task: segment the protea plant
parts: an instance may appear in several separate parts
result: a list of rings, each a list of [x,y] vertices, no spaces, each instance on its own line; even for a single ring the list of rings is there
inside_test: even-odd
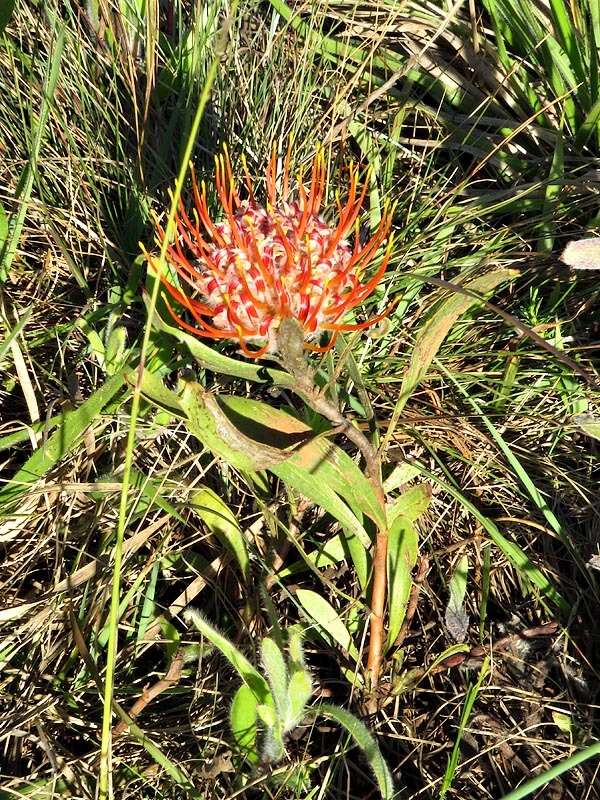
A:
[[[332,347],[339,332],[357,330],[376,323],[385,313],[358,324],[343,323],[347,312],[360,304],[374,291],[388,264],[392,248],[391,213],[387,208],[371,239],[361,244],[358,228],[358,217],[366,195],[368,180],[359,191],[357,167],[350,165],[348,194],[345,206],[338,201],[338,220],[332,225],[320,214],[324,198],[326,173],[323,155],[318,151],[312,166],[309,189],[305,188],[302,171],[297,177],[297,196],[291,199],[290,186],[289,152],[284,164],[281,196],[276,191],[276,157],[274,152],[266,171],[267,205],[259,204],[245,161],[243,165],[247,197],[241,199],[234,182],[227,149],[216,159],[215,187],[224,214],[219,222],[212,221],[208,208],[206,186],[199,187],[192,170],[193,206],[190,215],[180,201],[176,220],[177,234],[167,250],[168,265],[178,274],[180,287],[175,286],[161,270],[161,281],[171,297],[189,313],[193,322],[188,322],[168,303],[169,311],[180,326],[198,336],[213,339],[236,340],[246,355],[255,358],[277,350],[277,332],[283,319],[294,319],[301,328],[306,349],[322,352]],[[365,280],[364,275],[387,239],[387,245],[373,274]],[[164,238],[164,229],[159,224],[157,228],[159,243]],[[328,334],[326,344],[319,346],[322,334]]]

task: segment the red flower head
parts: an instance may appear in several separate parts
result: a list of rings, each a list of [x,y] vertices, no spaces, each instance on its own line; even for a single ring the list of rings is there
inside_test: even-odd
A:
[[[343,324],[343,315],[362,302],[373,292],[385,271],[391,254],[391,213],[387,209],[372,238],[361,246],[357,221],[367,190],[367,181],[359,193],[356,167],[351,166],[348,197],[344,207],[338,201],[339,219],[336,226],[330,226],[319,213],[325,189],[325,166],[322,153],[318,153],[313,163],[309,192],[305,189],[301,173],[298,177],[298,199],[289,201],[289,152],[284,168],[282,197],[278,202],[276,190],[276,157],[273,153],[266,174],[268,201],[265,208],[257,202],[248,170],[243,162],[248,199],[241,200],[235,187],[227,150],[216,159],[215,185],[224,213],[223,220],[215,224],[209,215],[204,182],[200,190],[192,170],[194,206],[191,219],[181,202],[176,217],[177,235],[167,251],[168,264],[177,272],[181,286],[191,286],[192,293],[176,287],[162,274],[161,281],[172,298],[191,315],[196,324],[189,324],[168,304],[169,311],[180,326],[200,337],[238,341],[244,353],[252,359],[276,350],[276,333],[282,319],[294,318],[303,329],[306,349],[322,352],[332,347],[338,332],[362,329],[380,320],[385,313],[360,324]],[[362,283],[360,278],[386,239],[388,243],[376,272]],[[312,344],[324,332],[332,333],[325,348]],[[158,225],[159,241],[163,240],[165,231]],[[355,244],[350,245],[347,238],[353,231]],[[259,349],[249,349],[248,343],[256,344]]]

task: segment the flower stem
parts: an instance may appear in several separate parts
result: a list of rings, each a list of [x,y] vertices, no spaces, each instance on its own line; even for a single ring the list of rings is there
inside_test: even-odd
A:
[[[289,318],[282,321],[277,334],[277,345],[283,366],[295,378],[295,384],[288,388],[298,395],[315,411],[327,419],[353,443],[363,456],[366,474],[370,481],[385,518],[385,495],[382,483],[379,457],[377,452],[367,437],[344,416],[336,405],[326,398],[317,387],[314,373],[304,357],[303,332],[296,320]],[[373,554],[373,576],[371,596],[370,631],[367,666],[372,692],[377,688],[383,655],[385,609],[387,589],[387,563],[388,533],[387,524],[378,527]]]

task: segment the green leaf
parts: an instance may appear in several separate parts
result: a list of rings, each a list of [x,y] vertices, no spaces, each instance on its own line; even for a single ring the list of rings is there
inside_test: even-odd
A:
[[[392,647],[401,628],[404,619],[412,585],[412,571],[417,561],[418,551],[417,533],[410,519],[402,515],[397,515],[389,528],[388,549],[388,579],[389,587],[388,592],[389,616],[387,648]]]
[[[307,569],[310,565],[318,569],[323,567],[330,566],[343,561],[346,555],[346,551],[340,535],[335,535],[323,543],[321,547],[303,555],[305,560],[300,560],[280,570],[277,574],[278,578],[282,579],[299,573]]]
[[[188,609],[185,613],[186,620],[192,623],[202,635],[206,638],[218,649],[229,662],[252,692],[260,704],[273,704],[267,683],[260,673],[255,669],[244,655],[237,649],[233,643],[213,626],[195,609]]]
[[[429,505],[431,497],[431,489],[429,485],[425,484],[421,484],[405,489],[387,511],[390,527],[396,518],[396,517],[401,516],[414,523],[427,509]]]
[[[291,415],[261,402],[238,397],[217,397],[196,384],[187,383],[179,402],[186,412],[188,429],[211,451],[239,470],[249,472],[268,469],[287,484],[320,506],[341,523],[362,587],[366,585],[368,569],[368,550],[371,541],[361,522],[352,510],[353,505],[380,521],[383,514],[376,501],[372,487],[353,460],[337,446],[321,437],[316,437],[311,428]]]
[[[153,323],[155,327],[174,337],[186,346],[191,354],[200,365],[219,374],[229,375],[261,383],[272,383],[282,386],[291,386],[295,380],[287,372],[260,365],[250,364],[239,359],[228,357],[211,347],[205,344],[198,338],[168,323],[155,312]]]
[[[32,454],[26,462],[0,491],[0,507],[17,499],[26,492],[29,486],[44,475],[53,467],[75,446],[91,423],[111,400],[123,385],[124,381],[123,373],[112,377],[76,409],[65,413],[62,424],[54,434]]]
[[[408,462],[403,462],[396,465],[392,471],[384,481],[383,485],[386,495],[389,494],[404,484],[410,481],[419,474],[419,470],[412,464]]]
[[[352,640],[351,634],[337,612],[326,599],[312,590],[304,589],[297,589],[296,596],[301,606],[320,628],[320,632],[325,638],[337,642],[357,663],[359,658],[357,649]]]
[[[142,396],[148,401],[159,408],[165,410],[174,417],[182,418],[186,418],[186,409],[176,393],[166,388],[158,376],[154,374],[151,370],[145,369],[143,373],[141,388]],[[128,382],[131,386],[135,385],[137,378],[137,372],[129,372],[126,376]]]
[[[262,662],[270,685],[276,710],[280,721],[283,722],[289,715],[288,674],[284,657],[280,649],[273,639],[266,637],[262,640],[261,647]]]
[[[16,325],[10,331],[8,335],[0,344],[0,361],[3,359],[13,340],[19,335],[26,325],[31,315],[33,309],[31,307],[25,311],[22,317],[20,317]],[[3,320],[4,325],[8,328],[7,322]],[[0,249],[1,247],[1,241],[0,243]]]
[[[271,467],[278,462],[289,457],[288,448],[298,441],[298,436],[287,436],[284,430],[267,429],[269,437],[253,438],[238,427],[226,412],[226,407],[217,396],[204,390],[198,384],[186,383],[180,401],[187,417],[187,428],[212,452],[239,470],[251,472]],[[270,438],[271,442],[267,443],[264,438]]]
[[[376,740],[364,723],[347,710],[330,704],[323,704],[314,710],[315,714],[337,722],[350,734],[363,753],[374,775],[383,800],[394,800],[394,788],[392,775],[382,755]]]
[[[127,337],[127,332],[125,327],[121,326],[117,326],[111,330],[105,351],[105,367],[108,374],[113,375],[123,361],[126,347]]]
[[[17,209],[11,216],[5,241],[0,248],[0,283],[6,282],[16,252],[29,206],[41,146],[44,136],[49,112],[59,77],[65,41],[65,26],[59,22],[59,32],[56,36],[56,22],[54,22],[52,31],[53,43],[52,50],[48,55],[45,72],[41,106],[39,109],[31,109],[30,114],[33,120],[32,141],[28,149],[29,159],[17,184],[16,198],[19,202]],[[14,0],[2,0],[3,8],[0,12],[0,35],[9,20]]]
[[[0,203],[0,252],[1,252],[7,237],[8,233],[8,219],[2,203]]]
[[[576,426],[588,436],[600,441],[600,417],[596,417],[590,414],[578,414],[573,417],[573,421]]]
[[[289,437],[288,447],[293,449],[288,462],[313,475],[320,473],[320,480],[325,481],[332,489],[346,500],[350,507],[357,507],[378,525],[383,526],[385,522],[384,514],[377,500],[371,484],[350,456],[326,437],[314,437],[308,425],[283,411],[275,409],[267,404],[241,397],[229,396],[222,398],[223,406],[242,431],[270,444],[278,443],[283,435]]]
[[[447,793],[451,786],[457,769],[461,752],[460,745],[465,732],[476,700],[484,680],[489,672],[489,666],[487,656],[483,662],[477,682],[468,688],[460,718],[458,728],[454,742],[452,752],[449,758],[441,786],[439,796],[440,800],[446,797]]]
[[[238,563],[245,581],[249,580],[249,557],[244,536],[236,517],[228,506],[214,491],[207,487],[203,487],[198,491],[194,492],[189,499],[189,503],[198,513],[211,532],[215,534],[222,544],[232,552]]]
[[[464,601],[466,593],[468,570],[469,567],[467,554],[464,554],[459,561],[449,584],[449,599],[445,614],[445,624],[453,639],[458,642],[464,641],[468,630],[469,619],[464,607]]]
[[[258,702],[256,696],[246,684],[242,684],[235,693],[230,710],[230,726],[238,749],[245,758],[252,763],[258,763],[259,755],[257,748],[257,720],[258,716],[257,709]]]
[[[403,378],[399,399],[394,411],[394,418],[398,417],[414,390],[423,379],[446,337],[459,318],[479,301],[472,297],[456,293],[438,305],[434,312],[430,315],[419,332],[413,350],[408,368]],[[516,271],[502,268],[477,277],[464,283],[464,289],[481,294],[490,293],[500,284],[515,276]]]
[[[306,707],[313,693],[313,688],[310,673],[305,669],[294,671],[289,681],[288,692],[289,699],[288,706],[288,714],[284,723],[284,732],[291,731],[299,724],[306,713]]]

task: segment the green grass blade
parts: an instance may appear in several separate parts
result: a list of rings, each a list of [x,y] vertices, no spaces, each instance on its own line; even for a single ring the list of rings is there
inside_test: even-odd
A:
[[[522,800],[532,795],[551,781],[563,774],[567,771],[592,758],[600,756],[600,741],[595,743],[580,751],[544,772],[528,781],[524,784],[503,797],[501,800]]]
[[[488,674],[489,666],[487,658],[483,662],[477,682],[467,690],[464,704],[459,722],[458,728],[452,751],[445,772],[440,789],[439,799],[443,800],[451,787],[458,764],[460,756],[460,744],[474,705],[484,680]]]
[[[158,297],[160,281],[156,280],[153,287],[140,352],[138,376],[133,392],[129,430],[125,454],[123,479],[116,536],[109,616],[109,636],[108,640],[102,727],[100,771],[98,789],[98,800],[112,800],[113,794],[110,778],[112,770],[112,707],[116,661],[120,598],[120,589],[123,542],[126,525],[129,487],[141,395],[141,383],[146,357],[149,347],[153,319]],[[175,215],[192,152],[217,73],[226,47],[226,36],[228,27],[236,16],[239,0],[232,0],[229,15],[220,32],[215,49],[197,105],[182,157],[179,171],[172,196],[160,253],[156,264],[159,271],[164,270],[166,251],[175,229]]]
[[[110,379],[74,411],[67,411],[64,415],[62,424],[56,432],[32,454],[26,462],[0,491],[0,508],[15,501],[26,491],[31,484],[43,476],[64,457],[77,442],[91,423],[122,387],[124,382],[123,374],[117,374]]]

